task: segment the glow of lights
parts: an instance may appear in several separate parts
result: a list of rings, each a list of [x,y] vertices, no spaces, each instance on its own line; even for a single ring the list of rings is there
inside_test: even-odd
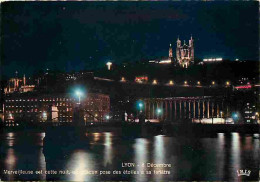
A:
[[[95,117],[99,116],[97,115],[99,114],[95,114]]]
[[[199,86],[201,84],[199,80],[197,83]]]
[[[157,110],[157,113],[158,115],[162,113],[162,111],[159,107]]]
[[[259,116],[259,113],[257,112],[254,114],[257,116]]]
[[[228,82],[227,80],[226,85],[229,86],[230,84],[229,80]]]
[[[153,80],[153,84],[157,84],[157,80]]]
[[[239,89],[248,89],[253,87],[250,85],[243,85],[241,86],[237,86],[234,88]]]
[[[169,83],[169,85],[173,85],[174,84],[172,80],[170,80]]]
[[[232,116],[233,119],[236,120],[238,119],[238,114],[237,113],[233,113]]]
[[[110,117],[109,116],[109,115],[106,115],[105,117],[108,121]]]
[[[45,112],[43,112],[43,117],[47,117],[47,113]]]
[[[184,84],[187,85],[187,81],[184,81]]]
[[[143,100],[142,102],[141,100],[137,102],[137,106],[140,110],[140,113],[144,105]]]
[[[125,78],[123,76],[121,79],[122,82],[125,82]]]
[[[74,93],[79,97],[82,95],[82,92],[78,90]]]
[[[108,70],[111,70],[112,62],[107,62],[106,64],[108,68]]]
[[[167,64],[171,63],[171,60],[163,60],[158,63],[160,64]]]
[[[215,85],[215,81],[212,81],[212,85]]]
[[[75,91],[75,95],[77,96],[79,100],[78,104],[80,104],[80,98],[83,96],[83,92],[82,91],[78,89],[78,90]]]
[[[208,59],[203,59],[204,62],[216,62],[224,60],[221,58],[210,58]]]

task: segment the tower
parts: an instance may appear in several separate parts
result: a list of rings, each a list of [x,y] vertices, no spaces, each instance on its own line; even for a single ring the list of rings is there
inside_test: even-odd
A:
[[[24,73],[23,80],[23,84],[25,87],[26,83],[26,78]]]
[[[180,56],[182,56],[180,54],[181,42],[179,38],[179,36],[177,40],[176,53],[176,57],[177,61],[180,60]]]
[[[169,58],[172,59],[173,55],[173,53],[172,48],[170,43],[169,52]]]
[[[193,44],[194,41],[192,37],[192,34],[191,37],[189,41],[190,52],[191,56],[190,54],[191,60],[193,63],[194,61],[194,42]]]

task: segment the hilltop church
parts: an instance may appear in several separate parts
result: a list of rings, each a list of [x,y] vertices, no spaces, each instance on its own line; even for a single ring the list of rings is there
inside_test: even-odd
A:
[[[173,57],[173,49],[171,44],[170,43],[169,52],[169,56],[158,60],[152,60],[148,62],[152,63],[167,64],[168,64],[172,63],[177,66],[184,67],[182,68],[187,68],[192,64],[194,63],[194,41],[191,35],[188,46],[185,41],[184,39],[183,46],[181,41],[179,38],[177,39],[176,50],[176,58]]]

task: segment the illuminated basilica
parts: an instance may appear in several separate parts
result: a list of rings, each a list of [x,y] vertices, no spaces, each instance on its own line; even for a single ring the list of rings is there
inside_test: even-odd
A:
[[[173,51],[172,44],[170,44],[168,57],[164,57],[159,59],[151,60],[149,60],[149,63],[169,64],[174,64],[175,66],[179,66],[183,68],[187,68],[192,64],[194,63],[194,41],[192,37],[191,35],[188,46],[185,41],[184,39],[183,46],[181,41],[179,38],[177,39],[176,52],[176,58],[173,57]]]
[[[191,35],[188,46],[185,42],[185,39],[183,45],[181,45],[181,40],[179,38],[177,39],[176,56],[176,62],[182,67],[186,68],[191,64],[194,62],[194,41],[192,37]]]

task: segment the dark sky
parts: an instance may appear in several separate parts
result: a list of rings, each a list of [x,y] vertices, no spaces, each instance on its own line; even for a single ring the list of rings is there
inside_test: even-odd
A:
[[[126,61],[134,61],[164,56],[168,55],[169,44],[172,43],[175,52],[177,37],[187,42],[191,34],[195,40],[195,57],[199,58],[214,57],[222,57],[228,59],[235,59],[258,60],[258,43],[259,39],[258,20],[258,2],[232,2],[227,2],[9,2],[1,3],[2,26],[1,31],[1,65],[4,76],[13,76],[16,69],[21,76],[24,72],[27,76],[40,69],[59,69],[69,71],[87,69],[92,69],[102,66],[109,60],[118,63]]]

